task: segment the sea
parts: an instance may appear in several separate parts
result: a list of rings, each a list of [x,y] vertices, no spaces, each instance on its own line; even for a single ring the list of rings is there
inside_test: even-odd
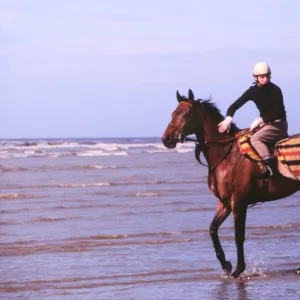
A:
[[[180,144],[174,149],[166,149],[159,138],[93,138],[75,139],[32,139],[0,140],[0,299],[14,299],[72,300],[99,299],[141,300],[152,299],[231,299],[300,299],[300,275],[294,271],[300,267],[300,192],[281,200],[257,205],[248,209],[245,247],[246,269],[239,280],[224,276],[215,254],[209,233],[209,228],[218,202],[207,187],[207,168],[198,164],[194,157],[194,142]],[[232,214],[218,231],[227,258],[236,267],[236,252]]]

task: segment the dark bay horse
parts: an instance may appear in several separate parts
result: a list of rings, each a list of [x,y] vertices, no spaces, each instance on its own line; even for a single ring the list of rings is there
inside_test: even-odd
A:
[[[208,187],[218,199],[218,203],[215,215],[211,223],[209,230],[217,257],[225,273],[236,278],[245,270],[244,248],[246,215],[248,206],[260,202],[265,202],[277,200],[291,195],[300,190],[300,181],[291,179],[278,174],[270,179],[264,180],[260,180],[255,177],[262,171],[256,163],[246,158],[241,154],[234,135],[240,131],[233,123],[229,133],[222,134],[218,132],[218,125],[224,118],[214,103],[209,100],[194,100],[193,92],[189,89],[188,98],[183,97],[177,92],[177,99],[179,103],[172,115],[171,121],[168,125],[162,138],[163,144],[168,148],[174,148],[178,142],[188,135],[195,134],[198,145],[206,159],[208,166]],[[237,265],[235,270],[231,275],[232,269],[231,262],[226,260],[225,255],[220,243],[218,235],[218,229],[232,211],[233,215],[235,232],[235,239],[237,251]]]

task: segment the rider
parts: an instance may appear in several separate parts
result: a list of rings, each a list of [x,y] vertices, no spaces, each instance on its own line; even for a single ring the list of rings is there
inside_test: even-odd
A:
[[[261,62],[254,65],[253,76],[255,80],[254,85],[248,89],[228,108],[226,117],[219,125],[219,132],[229,131],[233,116],[238,109],[244,105],[247,101],[252,100],[256,105],[259,111],[260,115],[250,126],[251,131],[258,127],[262,127],[252,135],[250,141],[253,146],[261,157],[266,166],[265,172],[258,177],[262,179],[273,176],[276,171],[277,160],[267,147],[269,143],[274,144],[288,135],[287,131],[288,127],[285,108],[281,89],[276,85],[270,81],[271,77],[271,70],[268,64]]]

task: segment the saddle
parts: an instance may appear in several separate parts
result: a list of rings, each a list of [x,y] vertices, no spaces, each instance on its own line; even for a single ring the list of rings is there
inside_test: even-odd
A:
[[[273,152],[278,161],[278,169],[280,173],[284,176],[294,179],[300,180],[300,134],[296,134],[281,140],[274,145],[269,145],[269,149]],[[250,139],[253,133],[251,132],[247,132],[241,135],[240,133],[236,134],[238,146],[242,155],[251,160],[257,163],[260,168],[264,170],[264,164],[262,159],[250,142]]]

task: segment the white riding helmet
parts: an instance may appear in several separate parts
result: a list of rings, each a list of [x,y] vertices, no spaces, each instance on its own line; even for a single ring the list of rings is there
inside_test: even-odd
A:
[[[271,70],[269,66],[269,65],[263,62],[258,62],[260,63],[256,63],[253,70],[253,75],[256,76],[268,74],[271,74]]]

